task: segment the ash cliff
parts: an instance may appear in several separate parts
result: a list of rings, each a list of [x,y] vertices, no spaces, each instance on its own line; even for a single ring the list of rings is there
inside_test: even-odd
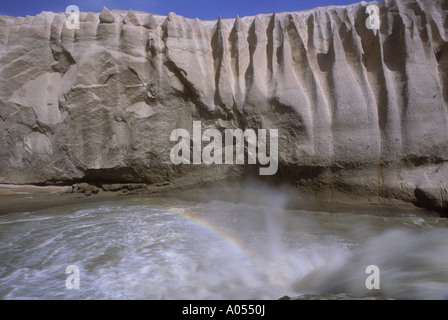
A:
[[[69,183],[80,181],[92,182],[166,184],[181,188],[228,180],[236,181],[257,173],[259,167],[251,165],[174,165],[170,160],[170,133],[179,127],[192,131],[193,121],[201,121],[203,129],[278,129],[278,172],[272,179],[292,184],[303,192],[335,200],[339,197],[361,196],[371,201],[396,199],[439,210],[447,210],[448,199],[448,2],[444,0],[386,0],[386,1],[320,8],[300,12],[280,13],[211,21],[184,18],[173,13],[163,16],[131,11],[127,12],[104,9],[101,13],[81,13],[79,29],[67,29],[65,13],[44,12],[34,17],[0,17],[0,183],[16,184]],[[366,27],[366,6],[376,4],[380,10],[380,30],[372,30]]]

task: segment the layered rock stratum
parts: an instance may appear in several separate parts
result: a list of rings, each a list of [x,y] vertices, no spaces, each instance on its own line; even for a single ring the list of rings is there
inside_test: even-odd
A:
[[[356,196],[380,202],[384,199],[396,199],[444,211],[448,205],[448,2],[444,0],[387,0],[343,6],[333,6],[305,11],[278,13],[212,21],[185,18],[172,13],[167,16],[104,9],[101,13],[81,13],[79,29],[67,29],[65,13],[43,12],[35,16],[19,17],[0,16],[0,184],[70,184],[75,182],[168,184],[181,188],[229,180],[236,181],[258,173],[258,167],[253,165],[175,165],[170,161],[171,133],[176,128],[187,128],[191,133],[193,121],[201,121],[204,128],[279,129],[279,167],[275,177],[257,177],[294,185],[300,191],[328,199]],[[366,7],[372,4],[380,8],[380,30],[368,29]]]

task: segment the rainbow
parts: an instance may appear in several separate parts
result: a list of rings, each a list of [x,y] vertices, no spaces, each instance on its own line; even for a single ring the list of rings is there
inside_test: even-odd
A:
[[[242,255],[246,258],[260,271],[269,277],[273,281],[282,287],[284,284],[278,276],[269,270],[268,266],[264,265],[263,261],[258,258],[253,253],[246,249],[239,239],[235,237],[224,232],[220,227],[215,225],[203,218],[184,208],[177,208],[173,207],[164,210],[176,215],[210,232],[219,238],[223,240],[232,248],[237,252]]]
[[[239,239],[231,235],[225,233],[220,227],[215,225],[203,218],[189,211],[184,208],[170,208],[168,211],[195,224],[208,231],[212,233],[221,239],[222,239],[233,248],[240,254],[252,260],[253,260],[253,256],[244,246]]]

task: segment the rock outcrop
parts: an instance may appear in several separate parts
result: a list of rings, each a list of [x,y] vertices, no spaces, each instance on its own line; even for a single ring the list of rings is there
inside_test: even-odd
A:
[[[34,17],[0,17],[0,183],[15,184],[64,183],[100,181],[106,183],[154,183],[169,182],[174,186],[185,187],[227,179],[236,180],[259,171],[255,165],[173,165],[170,160],[170,133],[177,128],[192,130],[193,121],[201,120],[203,128],[279,129],[279,167],[275,179],[293,184],[303,191],[335,199],[345,195],[359,195],[374,201],[394,198],[441,210],[448,207],[448,4],[446,0],[386,0],[378,2],[320,8],[299,12],[269,14],[214,21],[203,21],[185,18],[170,12],[169,17],[131,11],[127,12],[104,9],[101,13],[80,13],[80,29],[67,29],[65,13],[44,12]],[[371,3],[380,8],[380,30],[368,29],[366,8]]]

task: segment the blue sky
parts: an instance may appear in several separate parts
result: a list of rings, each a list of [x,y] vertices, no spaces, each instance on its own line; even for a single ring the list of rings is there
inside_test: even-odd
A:
[[[220,15],[223,18],[232,18],[237,15],[242,16],[254,15],[260,13],[267,13],[287,11],[295,11],[308,9],[320,6],[350,4],[362,1],[360,0],[217,0],[132,0],[128,1],[122,0],[18,0],[0,0],[0,14],[6,15],[17,16],[35,15],[43,11],[65,12],[65,8],[69,5],[77,5],[81,11],[86,11],[100,12],[105,5],[108,9],[115,9],[128,10],[130,9],[165,15],[172,11],[178,14],[189,18],[210,19],[217,19]]]

